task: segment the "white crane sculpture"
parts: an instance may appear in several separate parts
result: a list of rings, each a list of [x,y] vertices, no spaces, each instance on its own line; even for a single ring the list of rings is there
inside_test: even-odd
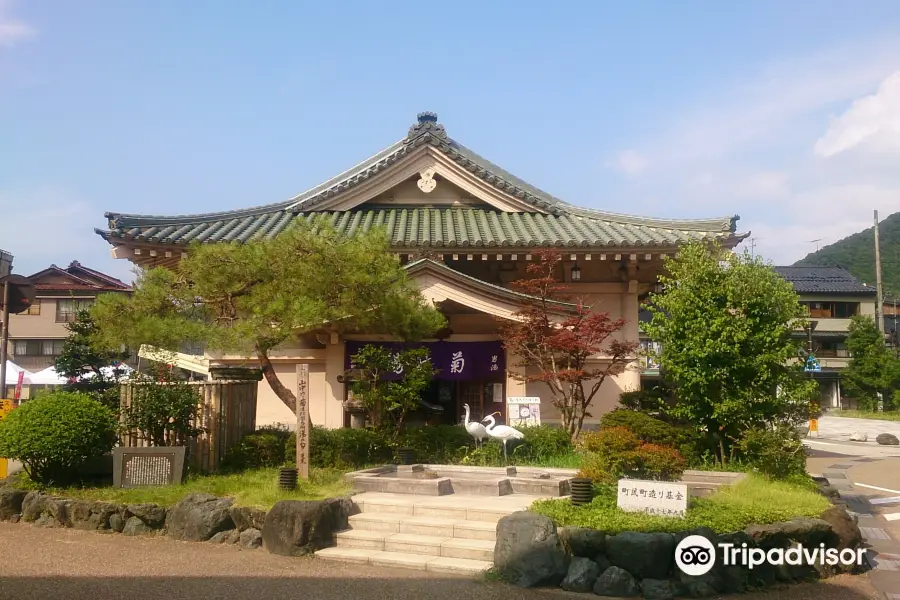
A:
[[[470,421],[470,408],[468,404],[464,404],[465,415],[464,416],[464,425],[468,433],[475,439],[476,447],[482,446],[484,440],[488,435],[485,426],[478,422],[474,421]]]
[[[504,460],[507,461],[507,441],[511,439],[523,439],[525,434],[511,427],[504,425],[496,425],[495,420],[493,415],[499,415],[499,412],[496,412],[483,418],[483,422],[491,421],[486,428],[487,435],[502,442],[504,454]]]

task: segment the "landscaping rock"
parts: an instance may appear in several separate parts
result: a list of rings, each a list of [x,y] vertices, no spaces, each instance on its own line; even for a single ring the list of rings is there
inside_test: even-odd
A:
[[[69,518],[71,522],[71,526],[78,529],[91,529],[89,525],[91,516],[91,503],[83,500],[76,500],[71,503],[69,509]]]
[[[47,513],[55,520],[57,525],[64,527],[72,527],[72,522],[70,513],[73,502],[67,499],[51,497],[47,499],[45,504]]]
[[[335,532],[348,527],[348,518],[357,509],[349,498],[336,498],[322,501],[304,501],[286,500],[277,502],[266,515],[262,532],[264,546],[270,553],[289,556],[299,556],[309,554],[332,544]]]
[[[153,529],[146,524],[138,517],[132,516],[126,521],[122,531],[122,535],[133,536],[142,535],[153,531]]]
[[[94,502],[91,506],[91,514],[84,528],[92,530],[107,530],[112,528],[110,522],[113,516],[117,514],[124,514],[124,506],[101,502]],[[124,519],[122,524],[124,528]]]
[[[234,530],[229,531],[227,536],[225,539],[225,543],[231,545],[238,544],[240,541],[240,536],[241,532],[236,529],[232,529]]]
[[[868,436],[865,432],[854,431],[850,436],[850,441],[854,441],[865,442],[868,440]]]
[[[121,510],[114,513],[109,516],[109,528],[113,531],[120,533],[123,531],[126,521],[124,514],[124,510]]]
[[[37,491],[30,491],[23,500],[22,507],[22,519],[26,522],[36,522],[46,509],[46,503],[49,497]]]
[[[558,529],[558,535],[566,547],[571,551],[572,555],[578,557],[593,558],[599,554],[604,552],[606,535],[604,532],[593,529],[573,527],[564,527]]]
[[[665,533],[646,533],[625,532],[606,538],[606,555],[614,566],[624,569],[639,579],[666,579],[670,573],[674,560],[675,537],[671,534]]]
[[[849,548],[854,549],[859,547],[862,543],[862,536],[859,527],[846,510],[838,507],[831,507],[822,513],[819,518],[829,524],[835,538],[831,546],[841,549]]]
[[[594,559],[594,561],[598,566],[601,574],[606,570],[613,565],[605,554],[598,554]]]
[[[0,521],[5,521],[10,520],[13,516],[22,512],[22,508],[23,502],[28,493],[27,491],[14,488],[7,486],[0,486]]]
[[[126,516],[130,517],[132,516],[137,517],[149,527],[156,529],[160,529],[165,524],[166,520],[167,510],[164,508],[152,503],[143,503],[141,504],[131,504],[126,507]]]
[[[8,520],[11,523],[17,523],[21,520],[21,516],[20,514],[16,514],[11,516]]]
[[[635,581],[634,577],[627,571],[616,566],[612,566],[601,574],[595,583],[592,591],[597,595],[601,596],[624,597],[634,597],[640,595],[640,589]]]
[[[227,538],[233,530],[228,530],[230,531],[225,531],[219,532],[212,536],[207,542],[214,544],[219,544],[224,543]]]
[[[215,533],[235,528],[229,513],[233,500],[220,498],[204,493],[194,493],[181,500],[167,513],[166,524],[169,536],[179,540],[188,541],[208,541]]]
[[[253,528],[261,531],[265,523],[266,512],[262,510],[248,507],[232,507],[230,510],[231,517],[237,529],[241,531]]]
[[[567,575],[563,580],[560,586],[563,589],[568,591],[586,593],[592,591],[594,584],[601,573],[599,566],[593,561],[589,559],[581,557],[573,557],[570,563]]]
[[[883,433],[876,437],[876,442],[881,445],[900,445],[900,439],[896,436],[892,434],[887,433]]]
[[[767,551],[773,548],[787,548],[790,544],[790,539],[778,524],[770,524],[766,525],[752,525],[745,529],[745,533],[749,535],[759,547]]]
[[[750,584],[749,572],[740,566],[732,564],[725,565],[725,556],[726,549],[720,549],[717,553],[717,561],[713,571],[716,589],[724,593],[741,593],[746,591]],[[745,543],[748,549],[756,547],[754,540],[745,532],[737,532],[718,536],[712,539],[718,550],[718,543],[732,544],[736,548],[741,548]],[[735,562],[729,558],[729,563]]]
[[[669,580],[647,579],[643,579],[640,585],[644,599],[649,600],[672,600],[675,598],[674,589],[672,584]]]
[[[800,517],[784,523],[777,524],[781,529],[790,539],[810,548],[814,546],[818,546],[820,542],[824,542],[832,536],[833,532],[831,526],[828,522],[818,519]]]
[[[527,588],[542,585],[557,585],[568,575],[570,558],[563,545],[553,521],[545,516],[526,511],[519,511],[501,518],[497,527],[497,540],[494,552],[494,564],[497,571],[505,578],[518,586]]]
[[[239,538],[240,547],[243,549],[256,549],[262,547],[262,534],[258,529],[250,528],[241,532]]]

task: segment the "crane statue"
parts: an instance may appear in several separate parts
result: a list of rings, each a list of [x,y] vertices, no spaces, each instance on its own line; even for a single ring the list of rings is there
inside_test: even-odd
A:
[[[525,434],[511,427],[504,425],[496,425],[494,415],[500,415],[498,411],[482,419],[485,422],[490,421],[486,428],[487,435],[502,442],[504,454],[504,461],[508,461],[507,448],[507,441],[513,439],[523,439]]]
[[[465,411],[464,420],[464,425],[468,433],[475,439],[476,447],[482,446],[484,440],[488,435],[485,426],[476,421],[470,421],[470,408],[468,404],[463,405]]]

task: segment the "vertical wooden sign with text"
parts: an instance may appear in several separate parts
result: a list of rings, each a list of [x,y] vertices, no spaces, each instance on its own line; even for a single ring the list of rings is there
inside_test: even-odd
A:
[[[296,460],[299,479],[308,479],[309,473],[309,386],[309,364],[297,364],[296,369],[297,380],[296,403],[296,415],[297,419],[296,432]]]

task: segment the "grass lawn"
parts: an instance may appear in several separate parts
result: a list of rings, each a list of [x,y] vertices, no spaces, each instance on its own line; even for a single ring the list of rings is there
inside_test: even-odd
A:
[[[604,486],[591,505],[580,507],[573,506],[569,500],[547,500],[535,502],[532,509],[551,518],[559,525],[588,527],[614,534],[623,531],[654,532],[678,532],[702,526],[710,527],[718,533],[736,532],[752,524],[762,524],[788,520],[798,516],[817,517],[831,505],[809,485],[770,481],[760,476],[748,474],[746,478],[734,486],[724,487],[710,497],[693,500],[684,518],[663,517],[621,511],[616,507],[616,486]]]
[[[343,471],[332,469],[311,469],[310,480],[299,481],[297,489],[292,491],[280,490],[277,485],[278,469],[270,468],[225,475],[192,476],[182,485],[121,489],[109,487],[89,488],[47,488],[45,492],[63,497],[88,500],[97,500],[123,504],[136,503],[153,503],[163,506],[172,506],[188,494],[199,492],[206,492],[216,496],[233,498],[235,505],[254,507],[267,510],[279,500],[313,500],[339,496],[349,493],[350,487],[341,481]],[[19,480],[23,487],[35,487],[29,480]]]
[[[849,418],[860,418],[880,420],[891,421],[900,421],[900,411],[884,412],[880,412],[853,410],[835,410],[827,412],[825,416]]]

